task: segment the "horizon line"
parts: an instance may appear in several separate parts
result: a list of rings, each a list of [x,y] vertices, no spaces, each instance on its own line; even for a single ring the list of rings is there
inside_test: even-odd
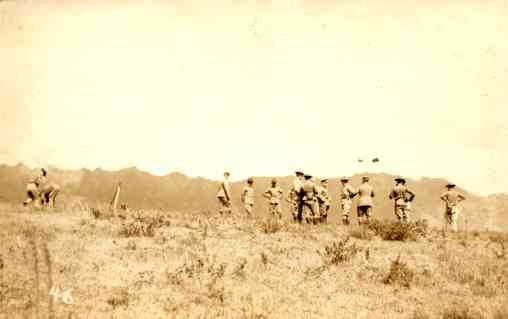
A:
[[[135,169],[140,172],[148,174],[155,177],[165,177],[174,174],[179,174],[189,178],[203,179],[211,181],[218,181],[218,179],[209,178],[204,176],[196,175],[190,175],[181,171],[168,171],[166,174],[162,175],[155,174],[147,170],[142,169],[135,165],[133,166],[128,166],[117,169],[106,169],[99,166],[94,168],[83,167],[77,168],[62,168],[57,165],[49,164],[44,168],[53,168],[62,171],[76,171],[87,170],[91,172],[99,170],[112,173],[116,173],[131,169]],[[29,169],[36,169],[43,166],[30,165],[20,160],[17,164],[0,163],[0,166],[5,166],[13,168],[19,166],[23,166]],[[384,172],[369,172],[366,171],[362,172],[356,172],[347,177],[352,177],[360,175],[380,175],[396,176],[398,175]],[[459,186],[457,187],[477,197],[486,198],[500,195],[504,195],[508,196],[508,193],[491,193],[484,195],[479,195],[479,194],[468,190]],[[443,177],[420,176],[419,178],[406,177],[408,180],[418,182],[426,179],[435,180],[441,179],[448,183],[450,181]],[[262,176],[249,176],[254,178],[293,177],[293,173],[288,175],[284,175],[272,176],[268,175]],[[247,177],[243,178],[237,179],[231,179],[232,183],[237,183],[246,181]],[[328,176],[327,179],[337,179],[343,176]]]

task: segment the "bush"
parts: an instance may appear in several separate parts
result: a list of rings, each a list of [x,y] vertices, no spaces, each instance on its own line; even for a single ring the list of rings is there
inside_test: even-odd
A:
[[[411,269],[409,267],[406,263],[401,260],[399,255],[396,259],[392,261],[389,272],[383,282],[386,284],[395,285],[399,285],[408,288],[410,288],[412,282],[415,276],[415,272]]]
[[[221,278],[225,275],[226,265],[225,263],[217,264],[213,258],[207,257],[198,257],[194,259],[193,258],[190,262],[186,262],[175,270],[174,272],[167,272],[166,275],[170,282],[179,284],[188,279],[198,278],[200,280],[206,278],[213,282],[214,282]]]
[[[282,224],[278,219],[274,218],[268,218],[261,223],[261,227],[262,231],[266,234],[270,234],[275,233],[281,230],[282,228]]]
[[[422,221],[410,222],[406,223],[398,221],[385,221],[373,220],[368,224],[368,228],[383,239],[383,240],[398,241],[416,240],[420,237],[425,237],[428,231],[428,226],[426,221]]]
[[[106,207],[103,205],[98,205],[98,207],[87,207],[86,210],[94,219],[100,219],[104,220],[106,219],[110,219],[114,217],[114,213],[108,208],[110,207]]]
[[[345,239],[333,242],[325,247],[322,251],[318,251],[318,252],[324,260],[324,265],[336,265],[348,262],[352,260],[362,249],[358,247],[354,244],[349,244],[350,237],[345,238]]]
[[[125,237],[153,237],[156,230],[164,226],[169,226],[170,222],[161,213],[150,214],[138,212],[134,214],[129,216],[128,216],[121,226],[119,231],[119,235]]]
[[[111,296],[107,299],[107,303],[113,307],[114,308],[121,306],[123,306],[127,307],[129,304],[129,300],[130,298],[128,290],[125,288],[119,288],[114,291],[112,296]]]

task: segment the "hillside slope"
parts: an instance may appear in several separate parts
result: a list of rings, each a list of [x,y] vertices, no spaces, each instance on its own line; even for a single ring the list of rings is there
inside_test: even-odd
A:
[[[498,234],[472,233],[445,234],[440,231],[432,231],[416,241],[386,241],[376,237],[362,238],[360,228],[331,225],[312,226],[283,223],[276,227],[268,227],[271,223],[259,219],[223,218],[217,213],[144,212],[142,221],[130,218],[122,219],[102,214],[98,220],[87,211],[28,213],[16,213],[0,208],[0,318],[202,318],[398,318],[459,318],[498,319],[508,317],[508,259],[499,253],[502,236]],[[139,238],[139,224],[153,226],[152,231]],[[50,294],[57,289],[60,294]]]
[[[198,211],[215,211],[217,207],[216,198],[217,182],[202,178],[191,178],[179,173],[173,173],[163,176],[156,176],[133,167],[113,172],[100,169],[92,170],[62,170],[50,167],[49,177],[63,186],[57,204],[62,206],[76,197],[91,205],[110,202],[117,183],[122,182],[120,201],[132,208],[153,208],[180,212]],[[464,204],[464,216],[461,220],[463,228],[467,227],[473,229],[508,230],[508,195],[494,195],[486,197],[480,197],[461,189],[468,199]],[[424,178],[420,180],[408,180],[408,186],[417,194],[414,204],[414,218],[427,218],[431,224],[438,225],[442,223],[443,204],[439,198],[447,181],[443,179]],[[0,165],[0,200],[21,203],[25,195],[25,182],[37,172],[22,165],[12,166]],[[393,204],[387,197],[393,184],[393,176],[385,174],[368,174],[371,178],[371,183],[376,193],[374,215],[378,218],[393,218]],[[271,177],[255,177],[256,199],[254,214],[263,215],[267,212],[266,200],[260,195],[269,185]],[[331,178],[329,190],[334,202],[330,213],[334,221],[339,220],[338,195],[340,184],[337,178]],[[232,187],[235,211],[241,212],[240,193],[244,182],[235,182]],[[280,187],[288,192],[293,176],[278,177]],[[359,185],[361,173],[350,178],[353,185]],[[283,202],[284,215],[288,215],[288,204]]]

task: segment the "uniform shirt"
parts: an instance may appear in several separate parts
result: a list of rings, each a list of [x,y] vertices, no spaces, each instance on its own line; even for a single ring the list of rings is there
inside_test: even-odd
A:
[[[304,196],[306,200],[312,200],[317,193],[317,190],[315,184],[310,180],[308,180],[304,182],[302,188]]]
[[[242,202],[243,202],[247,204],[254,204],[254,188],[248,185],[247,185],[243,188],[242,193]]]
[[[341,199],[350,199],[356,195],[356,191],[348,184],[345,184],[342,189],[341,192]]]
[[[293,180],[292,190],[293,190],[297,193],[298,193],[302,190],[303,184],[302,180],[298,177]]]
[[[230,190],[229,181],[225,179],[220,183],[219,188],[217,195],[217,197],[222,197],[228,199],[232,198],[231,197],[231,193]]]
[[[374,197],[374,193],[373,189],[368,183],[364,183],[358,188],[358,192],[360,196],[358,206],[372,206],[373,203],[372,198]]]
[[[401,184],[397,184],[392,190],[389,196],[390,199],[394,199],[396,204],[406,204],[406,201],[411,201],[414,197],[414,195],[405,185]]]
[[[268,198],[270,203],[273,204],[280,204],[281,199],[283,196],[283,192],[281,188],[276,186],[277,187],[271,187],[266,190],[263,194],[264,197]]]
[[[45,183],[47,178],[41,175],[37,175],[36,177],[32,178],[29,182],[29,184],[36,184],[34,185],[39,186]]]
[[[330,203],[331,199],[329,195],[328,189],[322,186],[316,186],[317,195],[320,202],[328,204]]]
[[[291,190],[288,193],[288,201],[292,202],[297,201],[302,190],[303,184],[302,180],[300,178],[296,177],[293,181]]]
[[[460,201],[465,200],[465,197],[459,193],[455,190],[449,190],[442,194],[441,199],[446,202],[447,207],[453,207],[457,206]]]

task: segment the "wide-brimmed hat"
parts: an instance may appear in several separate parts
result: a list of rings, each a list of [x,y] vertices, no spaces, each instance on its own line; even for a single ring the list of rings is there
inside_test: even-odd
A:
[[[312,177],[312,175],[308,174],[304,174],[304,178],[307,179],[311,179]]]
[[[369,177],[367,176],[362,176],[362,180],[367,181],[369,181]]]
[[[299,170],[296,170],[295,173],[297,175],[304,175],[303,171]]]
[[[328,179],[326,178],[320,180],[321,183],[328,182]]]
[[[340,181],[349,181],[349,178],[347,177],[342,177],[341,176]]]
[[[447,183],[445,187],[450,188],[456,187],[457,186],[453,183]]]
[[[406,181],[403,177],[399,176],[398,176],[393,179],[396,181],[400,181],[405,183]]]

